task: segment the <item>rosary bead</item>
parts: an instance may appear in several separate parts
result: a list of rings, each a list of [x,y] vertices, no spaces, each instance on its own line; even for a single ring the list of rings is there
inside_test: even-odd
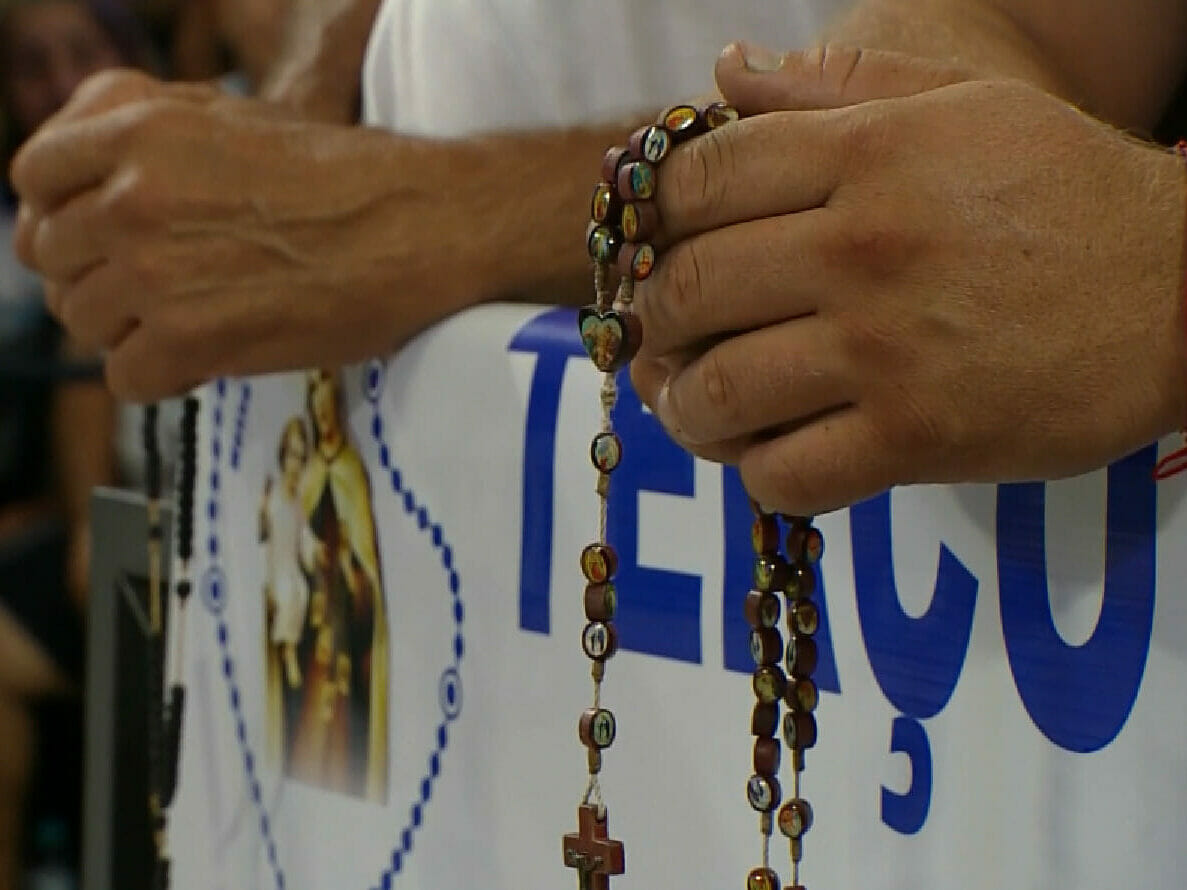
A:
[[[654,166],[645,161],[628,161],[619,168],[616,184],[619,193],[626,201],[643,200],[648,200],[654,197],[656,189],[656,176]]]
[[[797,679],[811,676],[818,664],[818,650],[815,642],[811,637],[793,635],[787,644],[786,657],[786,668],[789,675]]]
[[[621,234],[613,227],[596,223],[591,223],[587,231],[587,247],[590,256],[597,262],[616,263],[622,243]]]
[[[628,150],[633,156],[641,158],[653,164],[658,164],[665,159],[673,146],[673,141],[670,133],[661,126],[652,125],[640,128],[633,133],[628,141]]]
[[[782,588],[786,596],[795,599],[802,599],[810,597],[814,593],[816,586],[816,579],[814,570],[810,567],[802,564],[796,564],[790,566],[785,576]]]
[[[591,708],[582,713],[579,724],[579,737],[582,743],[589,748],[604,749],[610,747],[614,742],[616,734],[616,722],[614,716],[609,710],[601,708]]]
[[[813,810],[807,801],[796,797],[783,805],[778,814],[778,825],[782,833],[791,840],[800,839],[811,828],[813,820]]]
[[[718,101],[710,104],[705,108],[703,115],[706,125],[710,130],[719,128],[729,123],[736,122],[740,116],[736,109],[724,102]]]
[[[617,633],[614,624],[594,621],[587,624],[583,631],[582,638],[582,645],[585,653],[591,660],[603,662],[614,656],[617,650]]]
[[[811,713],[815,711],[819,701],[819,694],[818,689],[814,681],[808,678],[800,678],[788,682],[785,695],[785,702],[791,710],[806,713]]]
[[[587,305],[578,312],[578,328],[584,348],[596,367],[603,372],[613,372],[628,364],[637,352],[643,339],[642,323],[633,312],[614,310],[605,311],[595,305]]]
[[[591,460],[595,468],[603,473],[609,473],[616,469],[622,459],[622,444],[620,438],[614,432],[604,432],[595,436],[592,441],[590,451]]]
[[[752,657],[757,665],[772,665],[777,664],[783,654],[784,649],[782,637],[778,630],[773,628],[755,628],[750,634],[750,650]]]
[[[625,203],[621,212],[621,229],[626,242],[641,242],[649,240],[659,228],[659,213],[654,203],[649,201]]]
[[[778,521],[774,516],[766,515],[757,515],[752,523],[751,536],[752,547],[757,555],[768,555],[777,554],[779,545],[780,531]]]
[[[601,182],[595,187],[591,201],[591,218],[595,223],[613,225],[619,221],[622,208],[622,203],[612,182]]]
[[[744,602],[744,611],[747,622],[752,627],[772,628],[777,625],[781,611],[781,607],[778,597],[772,593],[760,591],[750,591]]]
[[[786,548],[787,558],[793,562],[800,562],[813,565],[819,562],[824,552],[824,539],[822,534],[817,528],[810,527],[794,527],[789,531],[786,541]]]
[[[770,812],[777,808],[782,798],[781,786],[776,778],[756,774],[751,776],[747,783],[747,797],[752,808],[760,812]]]
[[[587,749],[587,758],[588,770],[591,775],[596,775],[600,773],[602,766],[602,754],[600,750],[596,748],[591,747]]]
[[[617,183],[617,175],[620,168],[631,156],[629,150],[625,147],[615,147],[608,150],[604,155],[601,168],[601,177],[603,181],[612,184]]]
[[[781,759],[781,746],[779,741],[773,738],[758,738],[755,742],[753,756],[753,766],[755,773],[763,776],[774,777],[778,774]]]
[[[753,571],[753,582],[756,589],[762,591],[774,591],[784,588],[787,582],[789,567],[780,556],[762,555],[756,558]]]
[[[779,721],[779,709],[777,704],[760,704],[756,705],[752,713],[751,734],[757,737],[773,737],[778,729]]]
[[[629,277],[635,281],[642,281],[649,277],[654,269],[656,258],[655,248],[649,243],[628,244],[620,252],[618,262],[618,268],[621,274]]]
[[[588,584],[585,590],[584,601],[585,616],[592,622],[605,622],[613,619],[616,609],[616,588],[612,582],[604,582],[599,584]]]
[[[661,115],[659,122],[672,134],[674,141],[678,143],[683,142],[706,131],[707,127],[702,114],[696,107],[684,103],[670,108]]]
[[[802,599],[794,602],[788,612],[788,627],[794,634],[812,636],[816,634],[819,628],[819,611],[817,607],[811,600]]]
[[[746,890],[779,890],[781,883],[779,876],[771,869],[767,868],[756,868],[751,871],[747,877]]]
[[[814,716],[809,713],[792,711],[783,716],[783,739],[788,748],[794,750],[805,750],[814,746],[817,740],[817,725]]]
[[[602,543],[593,543],[583,549],[580,559],[580,563],[583,575],[593,584],[598,584],[608,581],[616,574],[618,563],[616,552],[610,545]],[[610,594],[613,595],[613,587]]]
[[[752,687],[757,699],[764,704],[777,704],[786,692],[787,680],[783,670],[775,665],[763,665],[752,674]]]

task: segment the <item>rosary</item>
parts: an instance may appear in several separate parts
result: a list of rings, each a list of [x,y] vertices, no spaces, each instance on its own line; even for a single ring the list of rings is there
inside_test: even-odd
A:
[[[635,283],[649,277],[656,263],[656,252],[650,241],[660,223],[655,201],[658,167],[676,145],[737,120],[737,110],[719,101],[705,106],[679,105],[665,111],[655,124],[633,132],[626,148],[612,148],[603,159],[600,182],[594,190],[586,245],[594,263],[595,302],[578,312],[579,335],[594,365],[604,376],[600,392],[601,427],[589,446],[600,504],[598,539],[584,548],[579,561],[585,581],[582,649],[592,663],[593,702],[580,716],[577,733],[588,755],[588,783],[578,809],[578,832],[563,836],[563,864],[577,871],[580,890],[608,890],[610,877],[625,872],[624,844],[608,837],[608,814],[599,783],[604,751],[612,745],[618,728],[614,714],[601,703],[606,664],[618,648],[615,624],[617,556],[607,539],[607,505],[611,475],[621,461],[624,446],[613,429],[611,413],[617,398],[616,374],[634,358],[642,339],[642,325],[631,309]],[[745,616],[751,628],[750,650],[756,665],[751,684],[757,700],[750,723],[754,742],[752,773],[745,786],[749,805],[760,814],[761,864],[748,872],[746,890],[780,890],[781,880],[771,866],[769,850],[775,824],[789,841],[793,883],[783,890],[805,890],[799,875],[804,836],[814,821],[811,805],[799,795],[805,750],[816,744],[818,689],[811,678],[817,664],[818,608],[811,599],[816,586],[816,565],[823,552],[823,537],[807,517],[775,515],[751,500],[754,515],[751,537],[755,556],[751,589],[745,600]],[[781,762],[780,723],[783,742],[791,753],[792,788],[786,803],[778,777]],[[780,591],[786,600],[787,645],[778,627],[781,612]],[[611,267],[621,276],[615,293],[610,287]],[[780,721],[780,700],[788,709]]]
[[[193,554],[194,504],[197,463],[197,422],[200,402],[194,397],[187,397],[184,403],[181,425],[181,446],[175,490],[175,550],[177,557],[174,590],[177,605],[174,656],[168,675],[168,700],[164,694],[167,676],[165,666],[165,621],[166,599],[163,589],[163,529],[161,515],[161,462],[157,435],[158,409],[155,404],[146,405],[143,416],[143,444],[146,461],[146,487],[148,520],[149,634],[147,642],[148,726],[148,810],[154,850],[153,890],[167,890],[170,885],[170,858],[168,840],[168,813],[176,793],[185,693],[181,677],[181,646],[185,608],[191,592],[190,565]]]

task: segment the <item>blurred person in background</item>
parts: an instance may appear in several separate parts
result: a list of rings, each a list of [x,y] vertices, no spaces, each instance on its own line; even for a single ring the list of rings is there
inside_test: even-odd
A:
[[[81,668],[81,600],[85,595],[88,554],[87,507],[91,486],[113,482],[115,467],[112,439],[114,403],[98,381],[61,383],[63,366],[83,357],[65,341],[44,307],[40,280],[20,266],[10,249],[17,204],[6,177],[0,183],[0,740],[0,890],[16,890],[23,807],[35,759],[36,703],[68,687]],[[77,0],[0,0],[0,127],[5,171],[14,150],[69,99],[77,85],[92,73],[117,66],[145,67],[150,57],[131,17],[117,4]],[[45,711],[58,724],[42,733],[70,758],[78,757],[78,702]],[[77,763],[49,764],[56,786],[49,796],[64,794],[69,799],[49,805],[77,810]],[[77,841],[76,811],[61,814]]]

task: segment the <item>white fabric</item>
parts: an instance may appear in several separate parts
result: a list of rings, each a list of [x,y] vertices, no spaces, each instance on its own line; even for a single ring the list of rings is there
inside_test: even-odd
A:
[[[830,13],[842,5],[842,0],[387,0],[380,13],[366,64],[364,112],[367,122],[415,134],[452,137],[477,131],[572,124],[660,107],[713,90],[712,63],[722,48],[735,39],[751,39],[779,49],[809,44]]]

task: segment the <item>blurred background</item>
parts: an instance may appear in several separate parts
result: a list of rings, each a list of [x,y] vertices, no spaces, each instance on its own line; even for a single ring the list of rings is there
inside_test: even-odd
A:
[[[10,244],[17,206],[6,176],[10,160],[23,141],[65,103],[82,79],[107,67],[135,67],[175,80],[217,80],[227,91],[250,94],[280,49],[289,0],[0,0],[0,239],[0,890],[68,890],[78,886],[81,805],[83,617],[89,556],[88,505],[92,486],[141,484],[139,409],[116,403],[101,385],[98,362],[65,340],[44,309],[39,281],[17,263]],[[176,446],[167,440],[161,446],[167,462]],[[162,433],[178,427],[168,420],[161,424]]]

